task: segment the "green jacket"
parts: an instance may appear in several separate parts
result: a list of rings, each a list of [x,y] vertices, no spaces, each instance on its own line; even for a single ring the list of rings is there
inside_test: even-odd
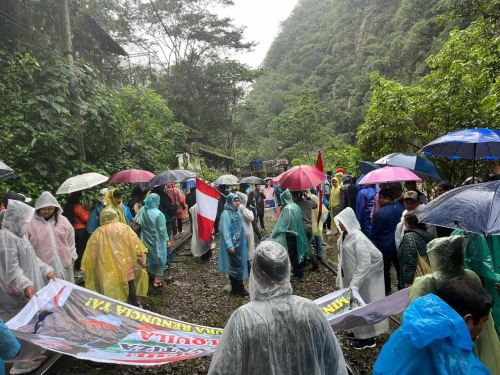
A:
[[[400,285],[412,284],[414,280],[417,266],[417,253],[422,257],[427,257],[427,243],[433,239],[431,235],[422,229],[411,229],[405,231],[403,239],[398,250],[398,257],[400,268],[400,272],[399,281]]]

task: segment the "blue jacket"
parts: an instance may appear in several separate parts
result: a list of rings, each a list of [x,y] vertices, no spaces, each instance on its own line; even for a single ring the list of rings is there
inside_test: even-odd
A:
[[[398,223],[400,222],[402,214],[405,209],[401,204],[395,202],[379,209],[374,216],[372,230],[372,240],[381,252],[396,252],[397,250],[395,239],[395,231]]]
[[[442,300],[434,294],[428,294],[413,301],[404,313],[402,326],[393,333],[381,350],[373,369],[372,375],[403,375],[418,374],[461,375],[472,374],[477,375],[490,374],[490,372],[476,356],[473,352],[473,343],[469,332],[463,318]]]
[[[0,375],[4,375],[5,366],[3,361],[12,359],[18,354],[20,349],[20,345],[18,341],[15,337],[9,330],[7,326],[0,319]]]
[[[372,227],[371,214],[375,201],[376,191],[373,187],[369,186],[361,186],[357,194],[356,207],[356,217],[360,224],[362,232],[369,238],[371,238],[372,232]]]

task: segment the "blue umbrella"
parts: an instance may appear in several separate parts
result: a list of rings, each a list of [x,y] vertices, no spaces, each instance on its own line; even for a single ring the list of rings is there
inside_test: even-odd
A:
[[[477,159],[485,159],[492,160],[500,158],[500,132],[486,128],[476,128],[474,129],[466,129],[449,133],[433,141],[422,148],[423,154],[428,155],[446,157],[450,159],[461,159],[461,158],[473,160],[473,178],[475,174],[475,163]]]
[[[397,167],[403,167],[410,170],[423,179],[438,181],[443,180],[438,169],[432,161],[424,157],[409,153],[392,153],[374,162],[379,165],[387,165]]]
[[[500,181],[490,181],[492,182],[462,186],[449,191],[440,196],[425,206],[417,215],[420,221],[429,224],[487,235],[500,235]]]

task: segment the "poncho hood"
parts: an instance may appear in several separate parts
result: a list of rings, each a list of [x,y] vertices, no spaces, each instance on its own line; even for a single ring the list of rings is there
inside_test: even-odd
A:
[[[158,194],[154,193],[151,193],[145,198],[144,203],[144,207],[147,209],[151,209],[158,208],[160,204],[160,197]]]
[[[239,195],[232,193],[226,196],[226,202],[224,206],[224,210],[235,211],[237,211],[236,210],[233,205],[233,202],[236,200],[240,200],[240,199]]]
[[[339,227],[339,223],[342,223],[345,227],[348,233],[352,233],[352,232],[361,230],[360,224],[359,223],[353,210],[349,207],[348,207],[343,210],[336,216],[334,218],[335,224],[336,222],[337,227]]]
[[[431,266],[435,274],[439,272],[443,274],[447,277],[459,276],[458,275],[464,272],[464,250],[467,243],[466,237],[460,236],[437,238],[428,243],[427,248],[427,252]]]
[[[283,192],[282,192],[280,196],[281,200],[284,204],[285,205],[287,205],[291,203],[294,203],[292,197],[291,193],[289,189],[287,189]]]
[[[262,300],[292,294],[292,287],[290,281],[290,263],[287,250],[279,244],[273,241],[264,241],[259,244],[256,249],[251,270],[249,285],[250,300]]]
[[[119,216],[115,209],[105,207],[101,212],[100,217],[100,225],[102,226],[107,224],[119,222]]]
[[[408,307],[403,316],[403,323],[402,328],[411,343],[418,349],[424,348],[436,340],[441,340],[450,339],[454,346],[468,351],[472,350],[473,343],[466,325],[462,317],[446,303],[434,294],[428,294],[428,295],[418,298]]]
[[[4,218],[2,222],[2,228],[10,231],[19,237],[23,237],[26,232],[26,230],[34,215],[35,209],[24,203],[19,201],[13,200],[8,200],[8,207],[5,213]]]
[[[35,203],[35,210],[37,210],[48,207],[54,207],[58,208],[58,213],[56,214],[60,215],[63,211],[62,207],[60,205],[57,200],[50,192],[46,191],[44,191],[37,199]]]
[[[248,195],[242,192],[239,192],[237,193],[240,198],[241,204],[242,206],[246,207],[248,200]]]

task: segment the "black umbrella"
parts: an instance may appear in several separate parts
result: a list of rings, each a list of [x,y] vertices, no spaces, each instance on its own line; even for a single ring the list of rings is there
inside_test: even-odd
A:
[[[17,178],[18,176],[11,167],[7,166],[4,162],[0,161],[0,181],[3,181],[14,178]]]
[[[162,173],[153,178],[149,183],[149,187],[152,188],[158,186],[165,185],[171,183],[175,183],[180,182],[187,179],[196,177],[196,173],[188,170],[177,169],[175,170],[169,170]]]

